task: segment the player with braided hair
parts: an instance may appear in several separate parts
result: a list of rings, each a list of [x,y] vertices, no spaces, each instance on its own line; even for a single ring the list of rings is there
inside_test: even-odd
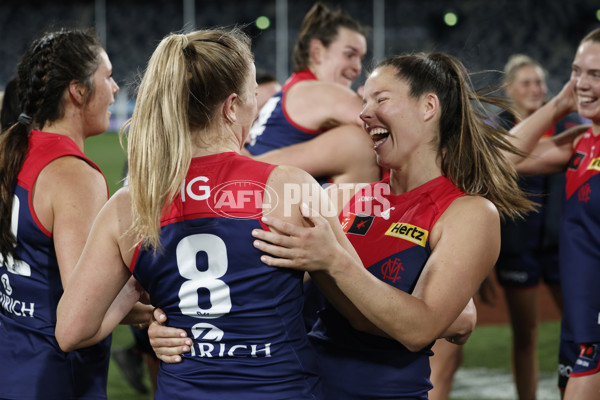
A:
[[[20,110],[18,121],[3,134],[0,144],[0,252],[2,259],[0,266],[0,338],[0,399],[105,399],[106,392],[110,339],[88,348],[68,353],[61,351],[55,339],[56,308],[65,286],[81,253],[93,221],[108,196],[107,183],[99,168],[83,154],[85,139],[108,130],[110,114],[108,109],[119,89],[112,77],[112,66],[96,35],[89,31],[65,29],[45,34],[31,44],[22,57],[18,66]]]

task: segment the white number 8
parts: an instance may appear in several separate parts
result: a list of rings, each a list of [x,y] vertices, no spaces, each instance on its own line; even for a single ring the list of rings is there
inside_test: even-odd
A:
[[[180,307],[181,312],[185,315],[198,318],[218,318],[230,312],[232,307],[229,286],[223,281],[219,279],[227,272],[228,264],[226,246],[223,240],[214,234],[197,234],[186,237],[179,242],[176,249],[177,264],[180,275],[188,280],[182,284],[179,291]],[[201,287],[208,290],[211,305],[209,309],[204,309],[199,306],[198,291]],[[203,271],[198,270],[196,263],[196,255],[200,252],[205,252],[207,257],[207,269]]]

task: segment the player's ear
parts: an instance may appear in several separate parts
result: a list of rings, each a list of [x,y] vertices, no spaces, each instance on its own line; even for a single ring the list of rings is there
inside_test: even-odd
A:
[[[230,122],[228,123],[233,123],[237,121],[237,109],[239,100],[239,96],[235,93],[231,93],[225,101],[223,105],[222,115],[225,121]]]

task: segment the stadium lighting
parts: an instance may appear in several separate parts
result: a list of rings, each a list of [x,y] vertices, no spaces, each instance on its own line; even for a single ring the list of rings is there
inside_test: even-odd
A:
[[[456,25],[458,21],[458,17],[456,13],[452,12],[448,12],[446,13],[445,13],[443,18],[444,22],[447,26],[454,26]]]
[[[256,27],[262,30],[268,29],[270,26],[271,22],[269,18],[265,16],[260,16],[256,19],[255,23]]]

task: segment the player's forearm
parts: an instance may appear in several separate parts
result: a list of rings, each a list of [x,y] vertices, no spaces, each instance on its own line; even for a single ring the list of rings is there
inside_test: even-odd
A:
[[[380,280],[360,265],[349,254],[345,262],[341,257],[330,265],[328,272],[339,288],[365,317],[379,329],[408,348],[411,352],[420,350],[437,338],[441,332],[436,331],[437,325],[429,322],[427,305],[421,300],[390,285]]]

